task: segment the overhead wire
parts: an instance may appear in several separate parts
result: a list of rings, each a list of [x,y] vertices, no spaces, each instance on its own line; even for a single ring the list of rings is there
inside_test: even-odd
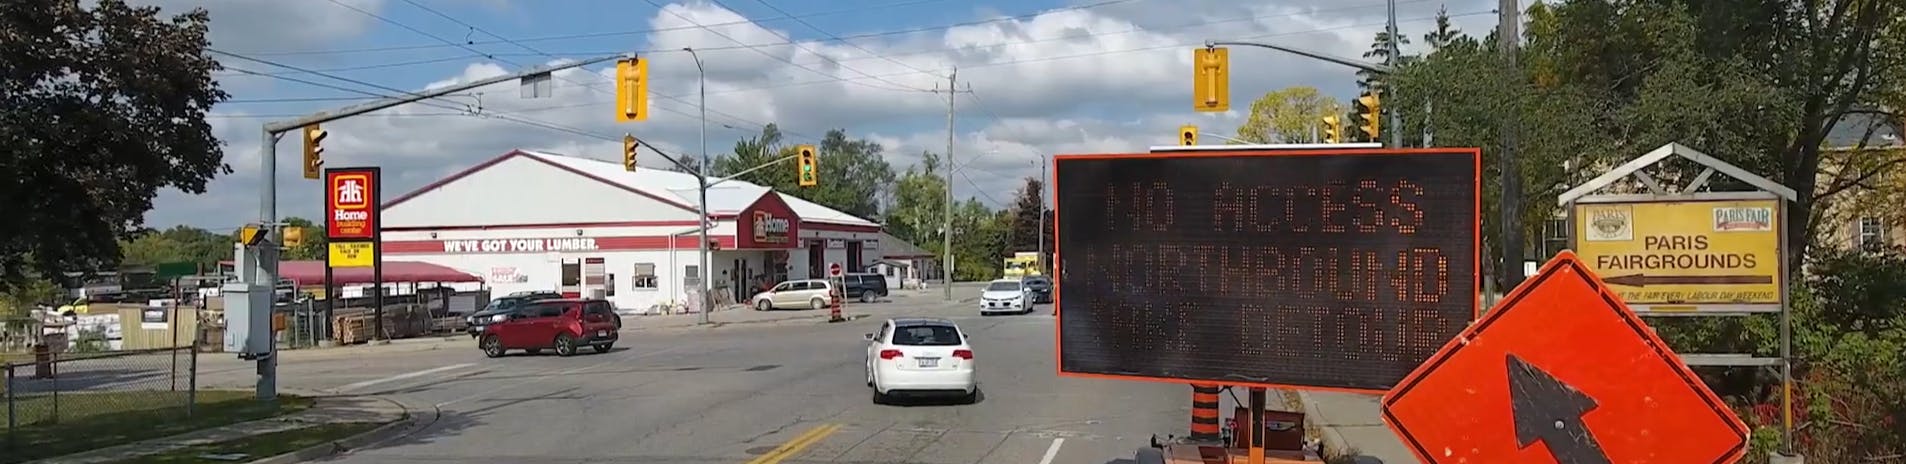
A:
[[[829,38],[867,54],[872,57],[881,58],[906,68],[937,77],[944,77],[892,58],[861,46],[852,41],[844,39],[800,18],[792,18],[797,22]],[[754,0],[778,13],[788,16],[792,16],[780,8],[765,0]],[[835,63],[845,68],[846,66],[836,61]]]
[[[817,57],[843,69],[911,91],[932,93],[931,89],[923,89],[916,86],[905,84],[882,78],[877,78],[862,70],[849,66],[826,54],[809,47],[801,42],[793,39],[791,35],[778,32],[768,28],[760,27],[765,31],[786,41],[790,44]],[[737,9],[724,4],[719,0],[707,0],[718,6],[745,18],[748,17]],[[850,42],[846,43],[851,46],[858,47]],[[827,36],[825,31],[816,30]],[[802,24],[807,24],[804,20],[800,20]],[[772,9],[772,5],[767,5]]]
[[[1055,41],[1072,40],[1089,37],[1103,37],[1148,32],[1160,32],[1205,27],[1218,24],[1293,16],[1306,13],[1278,13],[1226,19],[1199,21],[1166,27],[1146,28],[1136,26],[1118,31],[1073,34],[954,48],[937,47],[883,54],[879,57],[853,57],[839,59],[843,61],[859,61],[880,58],[887,58],[976,49],[989,49]],[[835,76],[827,79],[797,81],[721,91],[713,94],[722,94],[831,83],[855,79]],[[1298,31],[1292,31],[1248,37],[1244,39],[1303,34],[1380,25],[1384,23],[1366,23]],[[980,67],[1056,60],[1077,57],[1102,55],[1107,53],[1095,53],[1083,55],[1068,55],[986,64]],[[1340,8],[1316,10],[1307,13],[1311,14],[1330,11],[1345,11],[1385,6],[1381,2]],[[896,77],[919,73],[934,74],[917,68],[910,72],[881,74],[880,77]],[[1130,49],[1116,52],[1131,52],[1180,47],[1182,43],[1167,46]],[[1492,11],[1461,14],[1451,18],[1494,12]],[[1406,0],[1398,4],[1426,2],[1431,0]],[[1413,19],[1403,22],[1413,22],[1425,19]],[[976,65],[961,65],[968,68]],[[1201,41],[1192,45],[1203,45]]]
[[[392,24],[419,34],[488,58],[523,69],[530,67],[510,60],[498,58],[492,53],[478,50],[465,44],[461,44],[398,21],[334,0],[328,0],[332,3],[384,22]],[[407,3],[443,18],[476,31],[499,39],[504,43],[510,43],[529,51],[555,59],[563,59],[549,53],[512,40],[413,1],[406,0]],[[551,77],[613,97],[614,94],[605,90],[584,84],[556,73],[550,73]],[[681,98],[658,94],[654,94],[659,97],[681,102]],[[660,108],[684,116],[691,116],[683,111]],[[745,122],[750,121],[731,115],[726,116]],[[608,77],[595,73],[586,73],[606,79]]]
[[[757,21],[775,21],[788,19],[820,17],[851,13],[863,13],[876,10],[925,4],[946,2],[950,0],[915,0],[909,1],[871,5],[809,13],[800,15],[706,24],[707,27],[751,24]],[[439,44],[415,44],[407,45],[356,48],[352,49],[329,49],[282,51],[263,51],[243,52],[249,55],[258,56],[313,55],[388,52],[444,48],[451,45]],[[660,32],[699,29],[698,25],[570,34],[513,39],[517,42],[543,42],[626,35],[636,35]],[[498,41],[469,41],[468,45],[482,45],[506,42],[498,39]]]
[[[655,0],[643,0],[647,3],[657,8],[660,12],[666,13],[690,24],[698,26],[701,30],[715,35],[738,45],[743,45],[741,41],[707,26],[702,26],[691,19],[673,11]],[[828,73],[808,66],[797,63],[790,59],[767,52],[756,46],[743,46],[745,48],[765,57],[823,76],[833,76]],[[875,79],[885,81],[899,87],[884,87],[856,81],[852,81],[854,84],[876,89],[915,92],[924,90],[895,83],[877,77],[867,76]],[[787,40],[787,43],[774,45],[798,45],[791,38],[769,31],[772,34]]]

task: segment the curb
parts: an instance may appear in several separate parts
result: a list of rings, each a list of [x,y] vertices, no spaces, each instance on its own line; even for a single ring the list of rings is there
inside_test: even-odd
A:
[[[1296,390],[1285,390],[1286,394],[1295,395],[1297,402],[1301,404],[1307,422],[1318,431],[1319,447],[1319,455],[1327,460],[1345,455],[1349,447],[1339,431],[1324,424],[1315,403],[1307,392]]]
[[[330,457],[404,437],[422,430],[435,423],[440,418],[440,411],[437,407],[399,396],[384,396],[375,398],[393,403],[403,411],[401,418],[366,432],[298,450],[293,452],[251,461],[247,464],[292,464]],[[314,397],[327,395],[299,391],[295,394],[309,394]]]

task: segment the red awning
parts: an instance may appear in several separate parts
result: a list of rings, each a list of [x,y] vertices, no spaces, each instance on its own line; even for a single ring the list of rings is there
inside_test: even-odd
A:
[[[432,283],[483,282],[480,277],[443,266],[427,263],[403,261],[383,261],[383,280],[387,283]],[[317,260],[283,261],[279,264],[280,278],[293,280],[300,286],[322,285],[324,280],[324,262]],[[334,285],[345,285],[368,284],[373,282],[373,269],[368,267],[332,269]],[[222,265],[231,265],[226,260]]]

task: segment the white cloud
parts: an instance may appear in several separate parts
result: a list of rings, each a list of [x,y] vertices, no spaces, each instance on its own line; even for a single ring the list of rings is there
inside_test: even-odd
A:
[[[671,153],[699,154],[696,63],[683,47],[695,47],[706,70],[710,153],[725,153],[736,138],[757,133],[759,123],[776,122],[799,144],[834,127],[881,142],[898,170],[917,162],[921,151],[944,152],[946,94],[920,91],[946,87],[945,72],[956,64],[961,88],[975,92],[955,98],[958,115],[955,159],[973,181],[955,177],[957,197],[988,195],[1006,202],[1025,176],[1038,174],[1038,157],[1054,154],[1132,151],[1171,143],[1177,126],[1190,123],[1214,133],[1231,133],[1242,115],[1193,113],[1189,109],[1190,48],[1208,39],[1262,40],[1344,56],[1360,56],[1381,26],[1384,10],[1382,0],[1310,0],[1252,4],[1223,0],[1137,0],[1089,8],[1061,9],[1031,17],[856,39],[851,44],[819,39],[788,22],[732,24],[696,30],[692,25],[744,22],[746,17],[707,2],[677,3],[648,13],[646,28],[660,29],[635,45],[613,39],[612,46],[648,50],[654,115],[643,123],[614,125],[610,111],[612,67],[600,65],[557,73],[554,98],[522,100],[513,81],[454,96],[329,123],[328,166],[380,165],[389,173],[385,188],[395,195],[515,148],[541,149],[602,159],[619,158],[620,136],[627,131]],[[213,121],[236,173],[214,181],[207,196],[164,193],[149,220],[155,225],[230,226],[255,218],[257,207],[257,118]],[[267,9],[281,19],[286,4],[224,0],[213,2],[215,37],[245,51],[318,48],[313,37],[358,37],[372,30],[363,15],[322,2],[294,2],[305,30],[261,20]],[[1354,73],[1347,68],[1261,49],[1233,48],[1233,107],[1247,107],[1254,96],[1290,85],[1313,85],[1344,99],[1354,92]],[[317,188],[297,175],[296,135],[279,143],[279,214],[313,216],[320,206]],[[370,79],[399,88],[434,88],[508,73],[516,66],[473,59],[458,73],[406,84]],[[1405,0],[1398,3],[1403,32],[1414,39],[1427,32],[1438,2]],[[1492,14],[1459,17],[1456,25],[1475,35],[1494,23]],[[1448,5],[1452,15],[1488,10],[1494,1],[1462,0]],[[972,22],[1004,17],[995,11],[976,11],[975,16],[938,18],[939,23]],[[511,122],[503,118],[531,119],[554,130]],[[893,28],[829,31],[844,36]],[[352,4],[373,12],[379,2],[358,0]],[[663,160],[645,155],[643,165],[666,166]],[[774,46],[790,34],[804,40]],[[270,97],[269,93],[235,94],[242,98]]]

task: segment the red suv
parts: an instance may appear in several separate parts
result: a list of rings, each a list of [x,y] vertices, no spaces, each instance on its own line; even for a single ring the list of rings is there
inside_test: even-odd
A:
[[[478,341],[479,348],[489,357],[501,357],[510,349],[522,349],[534,355],[544,349],[554,349],[559,356],[573,356],[584,345],[590,345],[598,353],[607,353],[619,338],[620,318],[609,302],[603,300],[583,299],[553,299],[524,303],[505,314],[503,320],[487,325]]]

